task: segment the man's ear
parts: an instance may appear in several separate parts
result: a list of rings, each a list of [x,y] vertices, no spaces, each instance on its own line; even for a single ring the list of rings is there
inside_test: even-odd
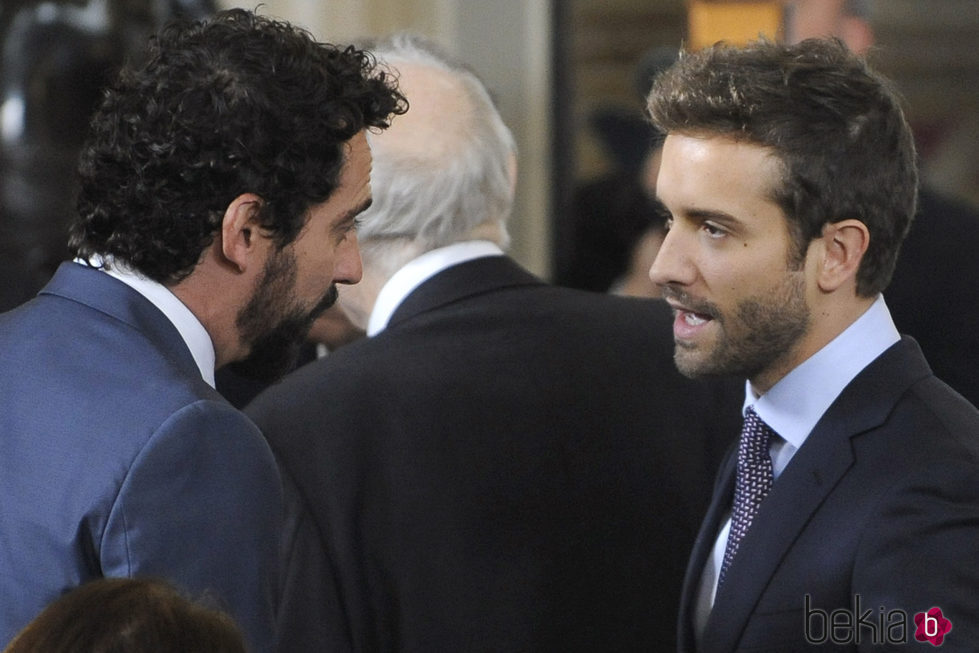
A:
[[[863,222],[855,219],[848,219],[837,222],[826,224],[823,228],[822,236],[818,239],[821,245],[820,263],[817,280],[819,286],[825,293],[834,291],[851,279],[855,279],[862,259],[867,250],[870,240],[869,230]]]
[[[221,251],[225,260],[240,272],[245,271],[264,238],[260,238],[259,213],[263,205],[263,201],[259,196],[252,193],[245,193],[235,198],[228,206],[223,217],[221,233]]]

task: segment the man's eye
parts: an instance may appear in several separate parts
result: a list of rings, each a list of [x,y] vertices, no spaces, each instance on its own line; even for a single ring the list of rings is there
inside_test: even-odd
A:
[[[708,222],[703,224],[703,228],[707,233],[710,237],[717,238],[725,236],[727,232],[722,228],[718,226]]]
[[[338,231],[340,240],[343,241],[351,235],[357,233],[358,229],[361,225],[362,221],[358,218],[354,218],[340,226]]]

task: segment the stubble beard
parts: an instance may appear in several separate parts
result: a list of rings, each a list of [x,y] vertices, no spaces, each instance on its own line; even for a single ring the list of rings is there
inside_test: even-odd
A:
[[[790,357],[795,347],[808,331],[811,323],[811,312],[805,298],[805,282],[802,273],[790,273],[781,285],[766,295],[747,298],[738,303],[733,316],[726,316],[712,304],[704,302],[706,313],[712,316],[719,333],[716,342],[708,349],[694,343],[676,342],[674,361],[679,371],[689,378],[728,376],[754,378],[774,368]]]

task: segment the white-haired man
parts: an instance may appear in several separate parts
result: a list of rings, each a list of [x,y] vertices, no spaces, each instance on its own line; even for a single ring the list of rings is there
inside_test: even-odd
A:
[[[684,379],[674,371],[666,305],[547,286],[503,254],[515,180],[515,144],[485,88],[471,72],[420,40],[402,36],[376,45],[373,52],[396,71],[411,108],[384,133],[371,134],[373,203],[359,229],[364,271],[362,284],[345,289],[340,304],[365,326],[369,336],[303,368],[256,400],[248,410],[270,441],[283,469],[290,517],[286,541],[285,591],[280,612],[283,651],[523,651],[670,650],[683,560],[693,538],[697,508],[706,505],[718,433],[736,433],[737,402],[728,410],[728,423],[712,414],[719,390]]]

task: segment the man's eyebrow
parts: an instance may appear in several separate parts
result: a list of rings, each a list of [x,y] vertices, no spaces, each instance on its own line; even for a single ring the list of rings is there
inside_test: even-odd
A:
[[[372,197],[369,197],[360,204],[343,214],[336,224],[336,228],[343,228],[347,225],[355,220],[357,216],[367,210],[371,206],[373,201]]]
[[[725,223],[740,223],[739,219],[725,211],[692,207],[683,212],[691,218],[701,220],[713,220]]]
[[[739,223],[740,221],[737,217],[723,210],[694,206],[681,206],[676,208],[676,215],[700,221],[709,220],[715,220],[727,223]],[[656,194],[654,198],[655,210],[663,213],[665,217],[670,217],[674,212],[666,204],[660,195]]]

